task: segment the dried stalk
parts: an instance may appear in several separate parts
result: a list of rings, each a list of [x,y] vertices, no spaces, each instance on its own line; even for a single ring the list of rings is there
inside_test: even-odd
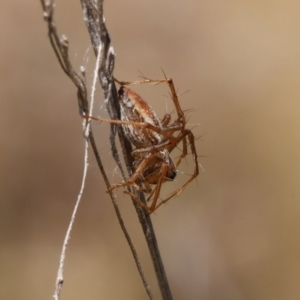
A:
[[[81,0],[84,18],[88,30],[95,55],[99,58],[99,63],[98,76],[104,95],[107,109],[112,119],[119,119],[119,105],[117,91],[113,78],[113,72],[115,59],[113,49],[110,43],[110,37],[104,21],[103,8],[103,0]],[[85,81],[84,71],[79,74],[75,72],[69,59],[68,50],[68,39],[63,35],[60,39],[53,19],[54,7],[54,1],[41,0],[45,20],[48,25],[48,34],[52,47],[61,66],[66,75],[70,78],[77,88],[77,95],[80,111],[82,115],[89,115],[89,105],[87,89]],[[149,214],[134,201],[132,201],[136,209],[149,249],[162,296],[163,300],[172,300],[172,295],[168,283],[163,264],[159,251],[152,223]],[[126,180],[126,176],[120,160],[115,141],[116,133],[118,135],[128,174],[131,175],[133,171],[132,166],[132,147],[125,137],[121,127],[111,124],[111,128],[110,139],[113,156],[120,170],[124,180]],[[116,202],[114,194],[110,192],[110,196],[118,219],[123,232],[130,247],[149,299],[153,299],[151,291],[143,273],[137,254],[126,229]],[[111,185],[105,172],[92,130],[87,121],[85,121],[86,136],[91,144],[99,168],[108,190]],[[63,283],[63,270],[59,270],[57,279],[55,296],[56,300],[60,298],[60,293]],[[145,198],[142,193],[138,193],[138,197],[145,202]]]

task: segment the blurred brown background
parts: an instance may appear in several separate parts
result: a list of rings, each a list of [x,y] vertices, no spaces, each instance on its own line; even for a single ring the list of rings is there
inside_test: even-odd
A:
[[[115,76],[126,81],[136,79],[140,71],[151,79],[161,77],[161,66],[174,80],[184,109],[193,109],[189,121],[196,136],[202,136],[197,142],[197,147],[204,170],[184,193],[157,211],[153,219],[174,299],[243,299],[300,299],[300,203],[299,199],[300,157],[300,83],[300,1],[295,1],[130,1],[106,0],[105,15],[117,56]],[[0,299],[51,299],[63,240],[80,185],[82,174],[84,145],[75,88],[63,73],[51,49],[39,1],[24,2],[2,1],[0,14],[1,64],[0,98],[1,152],[1,244]],[[65,269],[65,283],[61,299],[147,299],[130,252],[120,229],[94,160],[91,156],[87,186],[68,248]],[[82,16],[79,1],[58,1],[55,15],[59,32],[67,35],[70,41],[70,53],[75,66],[86,65],[88,80],[92,79],[93,57]],[[118,201],[156,299],[160,298],[146,246],[130,200],[119,193]],[[167,87],[136,88],[162,116],[166,110],[172,111],[172,105],[163,94],[167,94]],[[100,148],[113,183],[120,180],[109,152],[108,126],[95,124],[95,132],[101,141]],[[104,107],[100,108],[103,99],[99,87],[96,115],[106,115]],[[173,191],[179,183],[166,184],[167,191]],[[182,168],[191,173],[191,163],[186,167],[184,162]]]

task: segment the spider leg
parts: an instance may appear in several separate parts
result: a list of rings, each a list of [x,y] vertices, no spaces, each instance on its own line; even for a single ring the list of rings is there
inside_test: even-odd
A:
[[[175,164],[176,168],[179,166],[183,158],[187,156],[188,153],[187,148],[187,139],[186,141],[187,136],[191,136],[191,138],[194,142],[195,139],[193,133],[188,129],[184,129],[177,137],[177,144],[174,146],[170,146],[172,147],[168,148],[169,153],[171,153],[178,144],[182,141],[183,146],[181,155],[179,157],[176,163]]]
[[[130,125],[140,127],[144,129],[149,129],[160,134],[165,137],[167,141],[168,140],[167,144],[174,145],[178,144],[177,143],[177,138],[176,138],[169,133],[169,128],[165,130],[158,128],[153,125],[149,123],[143,123],[131,121],[126,121],[110,119],[105,119],[100,117],[86,116],[88,115],[82,117],[86,119],[91,119],[96,121],[101,122],[119,125]],[[178,130],[180,129],[175,129]]]
[[[187,151],[187,143],[186,136],[183,136],[182,141],[183,145],[182,152],[177,161],[175,164],[176,168],[179,166],[183,158],[187,156],[188,152]]]
[[[198,156],[196,150],[195,144],[195,140],[194,136],[190,130],[186,135],[188,138],[192,154],[194,163],[194,171],[191,177],[179,188],[172,193],[165,199],[160,202],[156,207],[155,209],[156,209],[168,201],[172,198],[180,194],[185,189],[187,185],[191,182],[198,176],[199,172]]]
[[[161,79],[149,79],[145,77],[143,80],[127,81],[120,81],[115,78],[114,77],[114,81],[118,83],[118,84],[122,86],[131,85],[145,84],[150,83],[150,84],[153,83],[159,84],[160,83],[167,82],[168,79],[167,78]]]
[[[115,184],[111,186],[111,188],[106,192],[110,192],[116,188],[127,186],[129,185],[134,187],[137,190],[139,190],[139,188],[137,184],[135,183],[142,174],[149,160],[152,159],[153,155],[152,151],[151,153],[148,153],[142,160],[132,176],[125,182],[119,184]]]
[[[179,101],[174,84],[173,80],[169,78],[167,78],[165,79],[169,86],[171,93],[173,102],[178,116],[178,120],[181,124],[182,122],[183,127],[185,127],[186,121],[184,114],[184,113],[181,108]]]
[[[145,203],[141,201],[137,195],[132,193],[128,191],[124,191],[124,193],[130,195],[133,200],[135,201],[142,207],[147,211],[150,213],[151,213],[150,209]]]
[[[150,213],[154,212],[159,206],[156,205],[160,194],[161,188],[167,173],[167,171],[169,167],[166,163],[163,163],[161,167],[161,175],[155,189],[154,197],[152,201],[152,203],[150,207]]]
[[[168,167],[169,166],[165,163],[161,166],[162,172],[161,170],[161,175],[159,181],[156,186],[156,188],[152,191],[150,196],[148,197],[147,202],[151,199],[154,194],[154,196],[152,202],[150,207],[149,207],[143,202],[138,198],[138,196],[128,191],[125,191],[123,192],[129,195],[140,205],[149,212],[149,214],[153,213],[160,205],[157,205],[157,201],[159,197],[162,185],[164,181],[164,179],[167,173]]]

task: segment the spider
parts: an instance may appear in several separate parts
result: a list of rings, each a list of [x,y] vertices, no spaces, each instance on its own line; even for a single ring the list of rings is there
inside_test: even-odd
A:
[[[114,78],[115,82],[119,83],[118,97],[120,105],[120,120],[115,120],[99,118],[88,116],[87,118],[93,119],[100,122],[105,122],[122,126],[124,132],[126,137],[135,148],[132,153],[134,160],[132,176],[125,182],[112,185],[108,192],[120,187],[130,186],[136,190],[144,192],[148,194],[147,203],[152,200],[150,207],[143,202],[134,194],[128,191],[123,192],[128,194],[144,208],[150,213],[154,212],[157,208],[182,192],[188,184],[194,180],[198,175],[199,171],[196,148],[195,147],[195,138],[191,130],[185,128],[186,124],[186,119],[183,111],[180,106],[173,80],[164,76],[164,79],[148,79],[144,77],[143,80],[135,81],[119,81]],[[125,86],[129,85],[144,84],[146,83],[158,84],[161,83],[167,83],[169,87],[177,116],[176,120],[171,124],[171,114],[165,114],[161,120],[147,102],[136,93]],[[187,181],[173,192],[166,198],[158,202],[162,185],[164,182],[171,181],[177,176],[177,168],[180,164],[182,160],[188,153],[188,146],[190,147],[194,165],[194,169],[193,173]],[[181,141],[183,145],[181,154],[175,163],[171,159],[170,154],[177,146]]]

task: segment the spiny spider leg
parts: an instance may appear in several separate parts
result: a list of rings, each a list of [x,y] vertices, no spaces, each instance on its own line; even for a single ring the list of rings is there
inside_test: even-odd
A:
[[[143,123],[131,121],[126,121],[110,119],[105,119],[100,117],[87,116],[87,115],[82,117],[89,120],[90,119],[100,122],[121,125],[128,125],[140,127],[144,129],[149,129],[160,134],[166,138],[170,142],[165,144],[168,145],[176,146],[177,144],[177,138],[173,137],[169,132],[169,128],[165,129],[161,129],[156,127],[149,123]],[[175,130],[179,130],[179,127],[178,129]]]
[[[159,208],[159,207],[167,202],[172,198],[182,193],[182,192],[188,184],[194,180],[199,174],[199,169],[198,158],[194,142],[194,137],[192,133],[188,135],[188,136],[191,147],[194,163],[194,172],[187,182],[184,184],[179,188],[172,193],[165,199],[160,202],[155,209]]]

